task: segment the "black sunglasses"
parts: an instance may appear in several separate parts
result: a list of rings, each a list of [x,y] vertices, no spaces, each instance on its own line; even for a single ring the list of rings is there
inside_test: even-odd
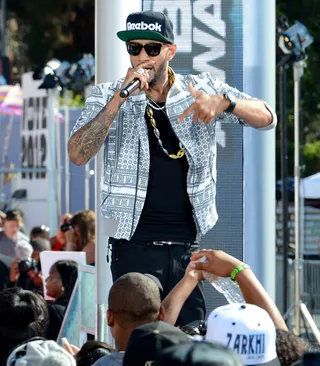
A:
[[[144,48],[148,56],[154,57],[159,55],[161,51],[161,49],[163,45],[162,43],[148,43],[144,45],[134,42],[127,42],[126,44],[128,53],[133,56],[138,56],[143,48]]]

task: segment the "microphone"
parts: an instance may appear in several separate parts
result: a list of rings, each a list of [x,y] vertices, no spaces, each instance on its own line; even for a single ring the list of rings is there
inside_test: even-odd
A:
[[[133,92],[140,87],[140,80],[136,78],[135,79],[126,85],[120,92],[120,97],[122,98],[126,98]]]
[[[140,88],[140,79],[136,78],[135,79],[126,85],[120,92],[120,97],[122,98],[126,98],[137,89]],[[136,73],[143,74],[144,70],[143,68],[139,68]],[[149,75],[149,71],[151,70],[146,70],[148,73]]]

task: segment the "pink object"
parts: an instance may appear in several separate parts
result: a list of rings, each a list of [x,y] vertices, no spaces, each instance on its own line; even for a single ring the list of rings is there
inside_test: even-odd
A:
[[[16,115],[20,116],[22,115],[23,107],[23,96],[21,87],[18,85],[2,85],[4,86],[0,86],[0,114],[12,115]]]

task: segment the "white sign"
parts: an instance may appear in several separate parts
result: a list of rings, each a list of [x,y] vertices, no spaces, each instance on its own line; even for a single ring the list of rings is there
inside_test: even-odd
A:
[[[37,88],[44,81],[40,80],[33,80],[31,71],[22,75],[23,105],[23,116],[21,126],[21,151],[20,164],[21,168],[27,168],[31,169],[38,168],[47,169],[48,145],[48,122],[47,95],[46,90]],[[44,172],[30,172],[21,174],[20,187],[27,190],[27,202],[20,205],[25,214],[25,218],[26,226],[30,228],[34,226],[48,225],[48,205],[47,207],[48,191],[47,174]]]

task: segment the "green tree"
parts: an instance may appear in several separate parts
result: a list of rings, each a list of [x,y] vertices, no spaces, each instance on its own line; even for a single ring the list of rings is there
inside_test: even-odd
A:
[[[94,53],[94,0],[57,0],[53,1],[35,0],[11,0],[7,2],[9,18],[8,27],[9,41],[11,45],[13,56],[13,63],[16,76],[19,78],[22,72],[33,70],[40,65],[44,64],[53,57],[74,62],[82,58],[84,53]],[[15,27],[10,26],[14,19]]]

